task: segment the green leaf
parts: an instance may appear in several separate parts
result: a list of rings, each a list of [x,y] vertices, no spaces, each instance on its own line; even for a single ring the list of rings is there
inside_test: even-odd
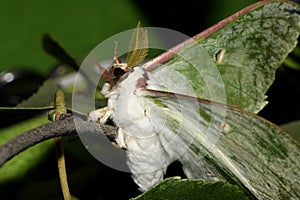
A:
[[[14,117],[14,115],[21,115],[23,114],[36,112],[36,113],[46,111],[54,108],[53,102],[55,93],[58,88],[56,84],[51,79],[47,79],[40,87],[37,92],[32,95],[32,96],[18,104],[17,106],[13,107],[0,107],[0,117],[3,117],[3,119],[11,117]]]
[[[43,47],[45,51],[56,58],[63,63],[68,65],[76,70],[78,70],[80,66],[79,66],[74,58],[68,53],[64,50],[62,46],[49,35],[47,34],[45,34],[42,39],[43,43]]]
[[[299,62],[300,58],[300,48],[299,43],[296,48],[291,52],[284,62],[284,65],[291,68],[296,70],[300,70],[300,66]]]
[[[37,92],[30,97],[19,104],[15,107],[0,107],[0,117],[3,117],[3,119],[17,115],[23,115],[29,112],[35,112],[37,113],[54,109],[54,97],[56,92],[59,87],[56,84],[52,79],[47,79],[42,85]],[[72,105],[72,94],[65,94],[66,107],[70,111],[72,111],[82,115],[86,115],[90,111],[92,106],[89,102],[87,97],[81,96],[77,97],[84,106],[81,106],[80,109],[74,105]],[[107,101],[103,99],[97,99],[94,104],[98,107],[105,107]]]
[[[141,195],[132,200],[144,200],[148,199],[155,200],[180,200],[184,199],[197,200],[239,200],[248,199],[240,189],[236,186],[227,183],[221,182],[206,182],[202,180],[194,180],[180,179],[180,177],[173,177],[162,180],[160,183]]]
[[[15,107],[0,107],[0,115],[1,121],[0,123],[6,124],[22,120],[27,119],[31,117],[43,114],[46,111],[48,111],[54,108],[53,102],[54,100],[54,95],[58,87],[56,85],[51,79],[45,81],[38,91],[26,100],[25,100],[19,104]]]
[[[32,108],[47,108],[52,107],[54,106],[53,101],[54,103],[54,97],[56,90],[57,92],[58,87],[54,82],[53,80],[49,79],[45,81],[36,93],[31,96],[31,97],[17,105],[17,107],[22,108],[27,108],[25,107]]]
[[[24,151],[9,161],[4,165],[0,169],[0,185],[6,183],[4,182],[12,181],[17,179],[21,179],[31,168],[43,160],[41,159],[46,156],[49,151],[53,146],[53,141],[49,140],[38,144]],[[43,124],[49,123],[47,116],[48,115],[44,115],[39,117],[28,120],[17,124],[10,127],[6,128],[0,130],[0,145],[1,145],[18,135],[24,132]]]
[[[153,69],[152,72],[161,84],[173,89],[176,81],[174,77],[178,73],[184,77],[192,87],[195,96],[227,104],[249,111],[256,113],[264,107],[266,98],[265,93],[273,82],[275,78],[275,73],[277,69],[296,45],[300,29],[300,17],[299,15],[300,5],[290,1],[278,0],[269,0],[267,1],[261,1],[248,7],[226,19],[204,32],[194,37],[199,43],[192,42],[190,45],[184,45],[175,57],[168,62]],[[176,92],[191,95],[190,93],[186,93],[179,88]],[[164,54],[157,61],[165,59]],[[217,59],[222,52],[222,60]],[[225,93],[221,91],[225,89]]]
[[[300,142],[300,121],[293,121],[291,122],[290,122],[286,124],[281,125],[281,128],[288,132],[288,133]]]

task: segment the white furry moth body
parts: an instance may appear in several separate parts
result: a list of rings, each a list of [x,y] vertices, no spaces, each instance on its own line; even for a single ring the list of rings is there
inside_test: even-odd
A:
[[[139,24],[132,38],[130,50],[127,59],[127,63],[121,63],[118,57],[115,48],[115,59],[117,63],[108,72],[101,68],[103,73],[106,73],[107,81],[103,87],[102,92],[108,100],[108,106],[99,110],[90,112],[88,118],[92,121],[98,121],[104,124],[108,118],[112,119],[117,127],[119,127],[118,134],[116,141],[120,148],[127,150],[128,160],[128,164],[133,174],[134,179],[142,191],[146,190],[162,179],[169,161],[169,157],[163,148],[152,123],[149,114],[154,104],[150,102],[145,98],[137,95],[137,88],[144,88],[148,77],[146,71],[140,67],[132,68],[132,65],[136,65],[143,61],[147,53],[147,34]],[[116,74],[117,69],[122,74],[128,73],[119,80]]]

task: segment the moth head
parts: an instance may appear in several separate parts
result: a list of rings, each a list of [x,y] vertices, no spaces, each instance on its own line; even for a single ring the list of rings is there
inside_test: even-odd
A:
[[[106,83],[108,83],[112,86],[116,85],[116,84],[123,75],[131,69],[132,68],[128,67],[126,63],[120,63],[119,60],[117,62],[110,67],[107,69],[106,69],[100,65],[97,61],[94,61],[98,67],[98,68],[104,79]]]
[[[130,70],[130,69],[127,65],[126,63],[118,63],[118,62],[109,68],[109,72],[111,79],[114,82],[112,83],[116,83],[124,74]]]

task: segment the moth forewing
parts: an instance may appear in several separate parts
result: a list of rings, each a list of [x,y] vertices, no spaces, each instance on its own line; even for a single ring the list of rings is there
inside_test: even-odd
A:
[[[164,148],[170,155],[174,155],[180,148],[185,147],[184,151],[178,153],[182,154],[179,159],[182,162],[185,173],[189,178],[201,178],[207,180],[223,180],[233,182],[243,188],[252,195],[259,199],[281,199],[292,198],[296,199],[300,198],[300,194],[298,192],[300,188],[300,147],[298,143],[290,139],[288,135],[275,125],[251,113],[226,105],[202,99],[178,95],[182,105],[190,105],[192,98],[199,103],[199,112],[187,111],[191,114],[184,116],[184,120],[178,134],[175,130],[176,124],[176,116],[178,116],[178,109],[174,104],[177,100],[176,95],[164,92],[152,90],[148,98],[153,98],[155,101],[160,103],[169,114],[165,119],[165,125],[170,128],[173,127],[173,133],[166,131],[161,131],[159,135],[160,139],[163,143],[172,144]],[[226,120],[216,111],[226,109]]]

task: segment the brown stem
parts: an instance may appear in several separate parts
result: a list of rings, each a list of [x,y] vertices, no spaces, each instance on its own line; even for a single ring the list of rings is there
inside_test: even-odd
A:
[[[116,127],[101,125],[96,123],[90,122],[85,121],[79,118],[70,116],[65,119],[55,122],[43,125],[34,129],[32,129],[12,139],[0,147],[0,167],[6,162],[12,158],[19,153],[32,146],[43,141],[53,138],[61,136],[77,136],[79,132],[82,135],[92,135],[102,137],[106,137],[113,142],[116,137],[117,133],[117,129]],[[74,123],[74,122],[76,123],[76,128]]]

